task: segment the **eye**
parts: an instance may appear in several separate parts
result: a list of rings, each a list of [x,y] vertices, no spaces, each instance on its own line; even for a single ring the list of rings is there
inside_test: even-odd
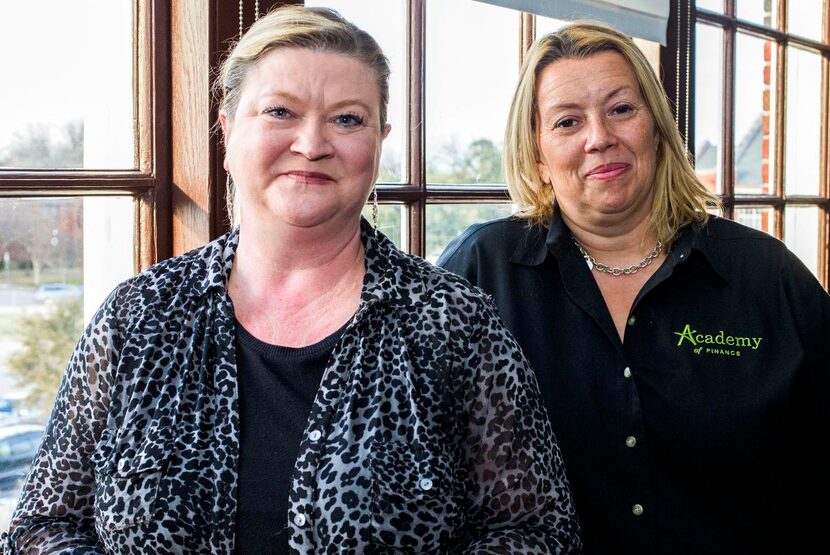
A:
[[[624,104],[613,107],[612,113],[619,115],[623,115],[634,111],[634,107],[629,104]]]
[[[577,121],[573,118],[564,118],[564,119],[557,121],[554,126],[556,128],[570,128],[576,125]]]
[[[273,106],[264,110],[264,112],[278,119],[286,119],[292,115],[285,107],[281,106]]]
[[[358,127],[363,125],[364,119],[360,115],[351,113],[345,113],[336,116],[333,121],[336,125],[347,128],[351,128]]]

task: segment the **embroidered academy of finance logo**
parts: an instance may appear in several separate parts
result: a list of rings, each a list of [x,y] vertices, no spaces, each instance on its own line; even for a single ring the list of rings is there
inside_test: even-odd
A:
[[[693,353],[697,355],[704,354],[741,357],[743,351],[750,350],[755,351],[759,348],[763,339],[762,337],[741,336],[726,334],[724,330],[719,330],[715,333],[705,332],[694,329],[688,322],[682,330],[673,332],[679,338],[676,346],[681,347],[686,344],[692,347]]]

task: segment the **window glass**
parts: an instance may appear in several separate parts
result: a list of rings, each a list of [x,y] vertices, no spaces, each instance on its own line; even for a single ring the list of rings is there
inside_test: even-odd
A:
[[[785,148],[785,191],[791,195],[800,194],[817,195],[819,191],[819,178],[821,155],[820,151],[821,113],[821,57],[816,53],[790,47],[787,51],[786,139]]]
[[[775,43],[738,32],[736,40],[734,134],[735,193],[755,195],[762,194],[773,194],[774,147],[775,95]]]
[[[697,8],[701,8],[720,13],[723,13],[724,10],[723,5],[723,0],[696,0],[695,4]]]
[[[406,180],[405,170],[407,125],[405,108],[407,104],[406,84],[407,80],[407,36],[405,0],[306,0],[305,5],[331,8],[336,10],[344,17],[371,35],[378,43],[389,61],[391,69],[389,84],[389,102],[387,120],[392,127],[390,134],[384,142],[378,182],[399,183]]]
[[[772,207],[754,207],[736,207],[734,213],[734,219],[738,222],[771,235],[775,234],[775,227],[776,213]]]
[[[0,397],[10,409],[0,412],[0,444],[24,426],[37,428],[40,434],[50,411],[66,364],[86,322],[116,284],[134,273],[134,200],[128,197],[0,199]],[[5,530],[19,493],[20,481],[16,479],[0,480],[0,532]],[[13,464],[25,473],[34,449],[29,455]],[[27,429],[17,437],[24,438],[32,431]]]
[[[736,0],[736,16],[740,19],[754,23],[771,27],[777,27],[777,20],[778,4],[777,0]]]
[[[405,250],[405,246],[404,242],[406,238],[404,231],[406,223],[405,211],[405,207],[401,205],[380,204],[378,208],[378,230],[391,240],[399,249]],[[363,217],[371,223],[373,222],[371,199],[370,203],[365,206],[362,213]]]
[[[789,0],[787,14],[788,32],[818,41],[823,41],[823,27],[822,23],[825,19],[823,12],[824,8],[822,0]]]
[[[719,28],[703,24],[696,25],[695,91],[695,116],[694,120],[695,132],[695,170],[698,177],[711,192],[723,193],[721,159],[723,119],[723,31]]]
[[[557,31],[569,22],[567,21],[541,16],[536,16],[535,21],[535,35],[537,39],[549,33]]]
[[[61,0],[43,0],[36,2],[0,2],[0,70],[4,83],[0,90],[0,104],[4,109],[0,135],[0,168],[43,169],[135,169],[133,14],[133,0],[91,0],[68,2]]]
[[[784,241],[788,248],[794,252],[814,275],[818,275],[819,232],[820,212],[817,206],[789,206],[785,208],[784,233]]]
[[[513,211],[513,204],[433,204],[427,205],[426,214],[426,259],[434,263],[451,240],[460,234],[468,227],[473,224],[505,217],[511,215]]]
[[[426,99],[426,170],[428,183],[500,184],[505,182],[501,164],[503,137],[509,108],[519,69],[519,12],[469,0],[428,0],[426,4]]]

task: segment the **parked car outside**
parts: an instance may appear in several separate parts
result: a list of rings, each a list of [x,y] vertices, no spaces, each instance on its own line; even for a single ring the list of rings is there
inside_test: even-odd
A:
[[[18,490],[28,471],[40,445],[45,428],[41,425],[29,424],[17,424],[0,427],[0,491],[9,490]]]
[[[83,287],[66,283],[47,283],[39,286],[34,293],[34,300],[41,303],[58,302],[66,300],[78,299],[83,296]]]

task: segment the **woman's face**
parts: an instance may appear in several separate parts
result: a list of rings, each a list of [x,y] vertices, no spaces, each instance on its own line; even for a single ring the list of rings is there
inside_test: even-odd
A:
[[[339,230],[356,222],[376,178],[382,143],[390,127],[380,128],[379,92],[372,69],[361,62],[345,55],[299,48],[281,48],[267,53],[250,71],[245,80],[236,112],[232,114],[220,113],[226,148],[225,165],[238,188],[241,213],[244,221],[300,227],[328,226]]]
[[[544,181],[553,185],[555,195],[564,216],[583,225],[607,225],[633,218],[647,218],[651,210],[658,144],[658,137],[653,117],[641,94],[634,72],[624,58],[616,52],[602,52],[583,59],[563,59],[550,64],[541,73],[536,92],[538,104],[537,123],[540,158],[538,168]]]

